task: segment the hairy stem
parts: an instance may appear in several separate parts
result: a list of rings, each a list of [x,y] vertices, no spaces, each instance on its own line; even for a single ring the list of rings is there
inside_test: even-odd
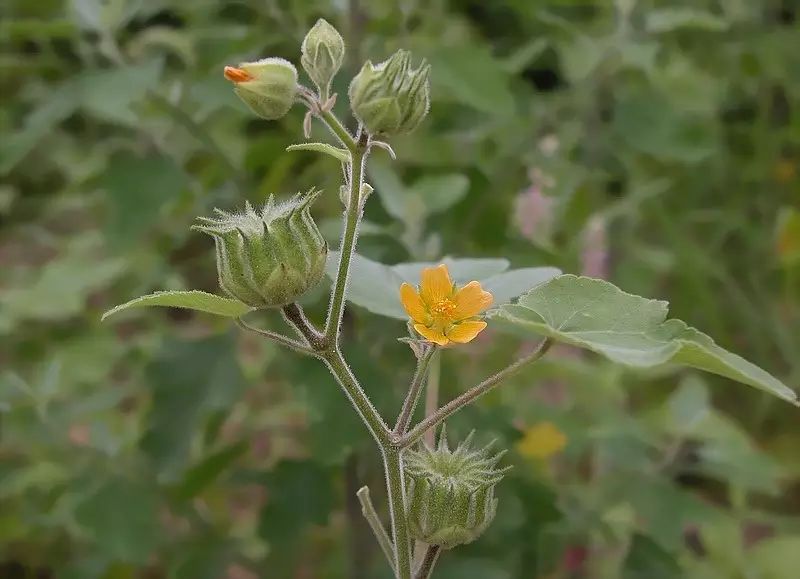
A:
[[[414,411],[418,402],[425,379],[430,361],[437,351],[435,346],[429,346],[419,358],[417,367],[413,378],[410,387],[394,429],[394,434],[398,436],[405,434],[409,426]]]
[[[348,206],[346,211],[345,228],[340,248],[340,254],[337,274],[332,293],[325,329],[325,340],[330,344],[338,345],[339,339],[339,332],[345,304],[345,295],[349,274],[349,270],[357,240],[358,228],[362,213],[360,196],[363,180],[367,148],[366,136],[364,136],[351,151],[351,157],[349,180],[350,188]]]
[[[322,120],[334,136],[352,153],[356,151],[358,144],[356,140],[344,126],[333,112],[329,110],[322,110],[319,114],[320,119]]]
[[[296,303],[292,303],[283,307],[282,312],[285,319],[309,343],[315,352],[323,347],[323,339],[322,335],[313,324],[309,321],[300,305]]]
[[[381,448],[389,445],[391,432],[382,418],[371,402],[348,365],[338,347],[328,350],[317,353],[326,363],[371,434]]]
[[[432,572],[441,552],[441,547],[437,545],[429,545],[422,561],[414,576],[414,579],[430,579]]]
[[[390,565],[394,570],[394,548],[390,539],[372,503],[370,496],[369,488],[364,486],[357,492],[357,496],[361,504],[362,510],[362,514],[369,524],[386,558]]]
[[[436,427],[457,411],[469,404],[498,385],[506,378],[512,375],[524,366],[541,358],[549,349],[553,342],[548,337],[539,346],[536,350],[513,363],[507,367],[456,398],[423,420],[403,437],[395,442],[399,448],[405,448],[413,444],[418,440],[430,429]]]
[[[402,455],[403,450],[385,445],[382,451],[386,475],[392,533],[394,541],[394,550],[395,570],[397,579],[411,579],[411,545],[405,509],[405,494]]]

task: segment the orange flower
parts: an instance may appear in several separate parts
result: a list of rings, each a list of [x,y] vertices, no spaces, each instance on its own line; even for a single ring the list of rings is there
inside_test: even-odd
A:
[[[226,79],[230,81],[235,83],[246,82],[254,79],[253,75],[243,69],[230,66],[226,66],[224,69],[224,75]]]
[[[524,431],[524,436],[517,444],[518,451],[524,456],[535,459],[546,460],[555,455],[560,453],[565,447],[568,441],[566,435],[556,426],[552,422],[546,421],[542,421]]]
[[[406,282],[400,286],[400,297],[404,308],[414,323],[414,329],[428,340],[442,346],[451,342],[466,343],[475,338],[487,325],[484,321],[477,319],[477,315],[490,306],[493,300],[492,294],[483,290],[479,282],[473,280],[458,290],[450,277],[446,265],[442,264],[436,267],[423,268],[419,291]]]

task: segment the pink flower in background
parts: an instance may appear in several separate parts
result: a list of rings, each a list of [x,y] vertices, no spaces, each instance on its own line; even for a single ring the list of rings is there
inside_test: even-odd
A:
[[[608,278],[609,274],[608,268],[609,254],[608,245],[607,224],[605,218],[598,216],[594,216],[589,221],[583,232],[583,246],[581,258],[581,273],[586,276],[604,279]]]
[[[520,232],[524,237],[532,241],[540,241],[548,238],[553,227],[554,209],[555,200],[543,193],[543,189],[553,185],[552,179],[545,176],[537,169],[531,169],[530,174],[531,185],[518,195],[515,206],[515,221]]]

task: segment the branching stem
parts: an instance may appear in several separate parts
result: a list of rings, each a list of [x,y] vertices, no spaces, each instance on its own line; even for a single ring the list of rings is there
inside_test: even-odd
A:
[[[454,413],[496,387],[505,379],[518,371],[524,366],[541,358],[550,348],[552,341],[548,338],[541,342],[536,350],[513,363],[456,398],[423,420],[404,436],[395,442],[399,448],[405,448],[413,444],[421,438],[428,430],[437,426],[443,422]]]

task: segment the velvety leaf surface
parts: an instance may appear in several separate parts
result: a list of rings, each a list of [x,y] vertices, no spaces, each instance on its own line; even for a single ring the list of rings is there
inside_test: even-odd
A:
[[[161,306],[165,307],[173,307],[191,309],[226,317],[238,318],[252,309],[240,301],[196,290],[189,291],[163,291],[140,297],[115,307],[103,314],[103,319],[123,311],[134,308]]]
[[[562,275],[540,285],[521,297],[516,304],[503,306],[492,314],[495,318],[535,333],[597,352],[616,362],[637,367],[651,367],[669,363],[683,364],[721,375],[766,391],[793,403],[797,403],[797,395],[773,376],[739,356],[720,347],[708,336],[677,319],[667,320],[668,303],[663,301],[648,299],[630,294],[605,281],[571,275]]]

